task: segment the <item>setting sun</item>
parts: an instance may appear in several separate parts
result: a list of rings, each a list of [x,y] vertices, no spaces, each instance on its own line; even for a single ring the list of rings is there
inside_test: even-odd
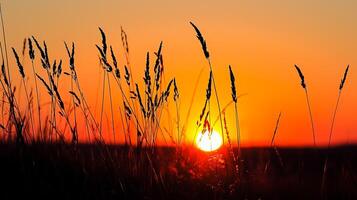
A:
[[[208,131],[208,130],[203,133],[201,131],[196,138],[196,140],[195,141],[198,148],[203,151],[208,152],[214,151],[218,149],[222,146],[222,139],[221,135],[217,132],[213,130],[210,134]]]

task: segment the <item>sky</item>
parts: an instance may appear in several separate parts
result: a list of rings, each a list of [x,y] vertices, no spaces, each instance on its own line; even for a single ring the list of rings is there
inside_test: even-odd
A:
[[[256,0],[191,1],[187,0],[175,1],[156,0],[150,1],[96,0],[65,0],[59,1],[37,0],[4,0],[2,4],[8,46],[21,50],[24,38],[33,35],[40,40],[46,40],[52,58],[66,58],[63,41],[76,42],[76,63],[81,84],[91,106],[98,110],[98,90],[101,86],[102,70],[98,64],[98,55],[95,45],[101,42],[98,27],[102,27],[107,34],[108,40],[119,54],[119,63],[122,67],[124,62],[123,49],[121,45],[120,26],[124,28],[128,35],[131,62],[135,79],[142,82],[144,72],[146,51],[154,52],[162,40],[166,77],[175,77],[180,88],[180,116],[186,116],[193,91],[193,86],[202,68],[203,70],[194,99],[191,114],[187,128],[187,140],[191,141],[195,134],[196,123],[205,100],[205,91],[209,74],[209,69],[203,55],[201,47],[189,22],[194,22],[200,29],[206,40],[211,57],[221,105],[226,105],[231,99],[228,65],[231,65],[236,77],[238,94],[242,94],[238,101],[238,107],[242,141],[242,146],[258,146],[269,145],[279,111],[282,115],[275,143],[281,146],[289,146],[312,145],[312,135],[305,95],[294,67],[294,63],[300,66],[305,76],[309,92],[318,145],[325,145],[328,140],[333,111],[337,98],[339,82],[347,65],[351,66],[338,110],[332,140],[334,144],[357,142],[357,108],[356,101],[357,75],[354,70],[357,65],[357,12],[357,2],[352,0],[335,1],[331,0],[270,1]],[[226,112],[228,127],[235,142],[234,107],[229,107]],[[25,59],[25,69],[30,70],[30,61]],[[114,103],[120,103],[120,98],[114,95]],[[212,115],[217,115],[217,109],[213,105]],[[117,123],[116,129],[120,129],[120,119],[116,119]],[[16,69],[12,67],[12,73],[17,74]],[[16,81],[21,79],[14,74]],[[106,108],[107,114],[109,108],[108,103]]]

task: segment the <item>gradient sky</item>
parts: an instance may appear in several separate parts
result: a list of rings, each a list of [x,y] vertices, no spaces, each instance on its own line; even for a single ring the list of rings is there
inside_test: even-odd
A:
[[[335,1],[331,0],[269,1],[262,0],[198,1],[181,0],[175,1],[155,0],[151,1],[85,0],[63,0],[59,1],[37,0],[2,0],[8,44],[20,50],[24,38],[33,35],[48,42],[51,57],[56,58],[65,57],[64,41],[73,41],[77,44],[76,60],[80,81],[91,105],[95,105],[101,69],[98,65],[97,53],[94,44],[100,43],[100,37],[97,27],[101,26],[106,32],[109,41],[121,55],[119,62],[124,63],[120,38],[120,26],[124,27],[128,35],[134,76],[138,81],[143,75],[146,51],[154,52],[161,40],[165,43],[163,51],[167,77],[176,77],[181,91],[181,115],[185,116],[193,92],[192,83],[197,79],[200,69],[205,68],[196,94],[188,130],[189,138],[194,136],[195,124],[203,104],[209,71],[200,47],[189,21],[195,22],[201,30],[206,39],[211,56],[220,96],[223,106],[231,100],[228,65],[231,64],[236,75],[238,94],[247,94],[239,99],[239,111],[243,145],[265,145],[269,144],[278,113],[282,112],[281,124],[276,140],[276,145],[312,145],[312,139],[309,118],[304,93],[293,65],[297,64],[302,68],[308,85],[316,128],[317,144],[326,144],[341,77],[347,64],[351,65],[350,73],[342,95],[332,140],[336,143],[357,142],[357,92],[357,75],[354,70],[357,65],[357,2],[353,0]],[[234,114],[232,106],[227,113],[230,132],[234,133]]]

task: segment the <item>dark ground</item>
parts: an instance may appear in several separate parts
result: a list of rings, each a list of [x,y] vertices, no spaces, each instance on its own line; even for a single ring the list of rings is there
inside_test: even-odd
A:
[[[357,199],[357,146],[347,146],[332,148],[328,153],[326,149],[279,149],[280,159],[275,150],[266,148],[250,148],[242,150],[238,174],[234,171],[234,166],[225,149],[215,153],[207,154],[194,149],[187,149],[179,153],[173,148],[158,148],[153,151],[149,149],[138,151],[120,146],[88,145],[81,144],[76,147],[69,145],[51,144],[38,144],[23,146],[12,144],[0,144],[0,199],[166,199]],[[321,192],[321,182],[325,159],[328,154],[328,164],[325,187]]]

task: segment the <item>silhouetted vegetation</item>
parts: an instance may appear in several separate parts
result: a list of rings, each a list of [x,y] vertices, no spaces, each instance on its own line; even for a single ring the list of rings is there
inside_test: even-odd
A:
[[[81,87],[77,70],[75,43],[63,43],[68,57],[61,59],[53,59],[50,55],[46,41],[41,42],[33,36],[24,39],[22,54],[18,54],[15,48],[11,48],[18,74],[10,74],[11,65],[8,60],[4,23],[0,7],[3,36],[0,46],[2,60],[0,81],[2,94],[0,130],[0,187],[1,195],[12,198],[81,199],[299,199],[334,198],[353,199],[357,198],[357,173],[356,146],[330,148],[336,113],[349,70],[348,66],[340,83],[337,101],[332,120],[328,149],[317,148],[314,124],[305,78],[300,68],[295,64],[306,97],[313,136],[314,148],[290,149],[278,149],[274,143],[278,131],[281,115],[279,113],[270,144],[268,148],[241,148],[241,132],[239,124],[238,104],[240,95],[237,90],[236,77],[231,66],[228,67],[232,100],[223,108],[221,105],[211,59],[207,43],[200,30],[194,23],[190,22],[196,34],[209,68],[207,87],[201,113],[197,116],[196,133],[207,134],[211,136],[215,122],[220,122],[223,147],[216,151],[205,153],[193,148],[190,141],[185,141],[188,121],[191,111],[192,101],[188,108],[187,118],[180,117],[180,99],[185,97],[180,93],[179,82],[175,77],[164,79],[165,66],[163,60],[164,43],[160,42],[156,52],[146,54],[146,63],[143,77],[134,80],[130,59],[128,38],[126,32],[121,28],[121,35],[124,61],[117,59],[119,50],[114,49],[104,30],[99,28],[100,44],[95,45],[98,55],[99,63],[103,71],[100,116],[95,115]],[[226,110],[234,106],[237,148],[234,144],[228,128]],[[104,129],[105,104],[109,102],[110,112],[110,129]],[[19,76],[27,102],[21,101],[22,88],[14,83],[14,76]],[[163,117],[175,126],[169,131],[163,127]],[[120,105],[115,104],[113,100],[113,91],[120,96]],[[69,77],[70,84],[69,88],[63,87],[61,81]],[[112,133],[112,143],[103,136],[105,131]],[[32,65],[28,66],[22,62],[25,58],[30,59]],[[48,95],[41,94],[40,87],[46,90]],[[158,144],[158,138],[162,138],[164,145]],[[43,105],[44,99],[49,100],[48,106]],[[213,108],[217,109],[217,116],[213,116]],[[215,96],[215,101],[211,101],[212,92]],[[28,83],[30,79],[34,81],[34,86]],[[118,137],[123,137],[124,141],[120,143]],[[172,117],[169,112],[174,112],[176,116]],[[197,87],[197,80],[194,91],[194,97]],[[65,99],[67,93],[70,100]]]

